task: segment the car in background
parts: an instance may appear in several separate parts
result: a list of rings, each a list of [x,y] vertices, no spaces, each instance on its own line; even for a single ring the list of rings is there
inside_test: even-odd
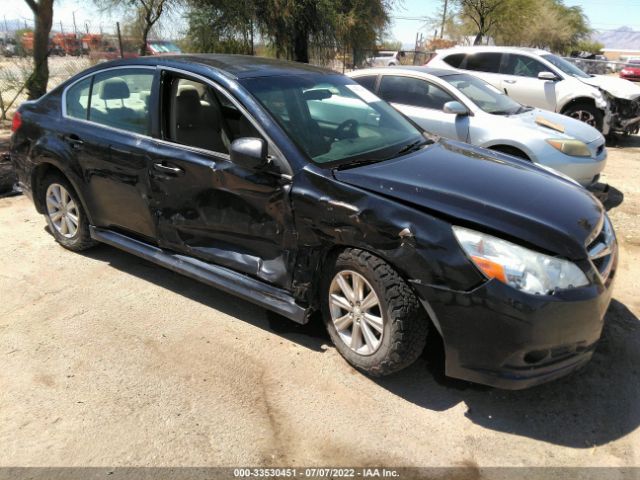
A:
[[[481,79],[465,73],[424,67],[396,67],[353,71],[349,76],[388,102],[427,131],[438,135],[510,154],[559,171],[586,187],[597,182],[606,162],[607,155],[604,136],[594,128],[582,122],[559,114],[530,107],[525,107]]]
[[[640,59],[631,59],[622,69],[619,74],[620,78],[623,78],[630,81],[639,82],[640,80]]]
[[[53,239],[70,251],[82,251],[101,241],[270,309],[296,322],[307,323],[320,313],[335,347],[353,367],[375,376],[390,374],[411,364],[423,353],[428,331],[443,337],[447,375],[505,388],[523,388],[563,376],[589,362],[601,334],[616,275],[617,241],[603,204],[583,188],[551,171],[524,160],[452,140],[434,139],[388,104],[348,77],[309,65],[241,55],[148,56],[99,64],[74,76],[35,101],[24,102],[12,118],[11,158],[24,192],[33,198],[37,211],[44,216]],[[44,268],[77,268],[65,254]]]
[[[589,75],[568,61],[545,50],[515,47],[457,47],[438,51],[428,64],[432,67],[465,71],[481,78],[522,104],[560,113],[580,120],[596,128],[606,135],[613,132],[637,133],[640,125],[640,86],[619,78],[603,75]]]
[[[366,64],[371,67],[389,66],[393,66],[401,64],[401,59],[406,56],[404,51],[378,51],[374,56],[367,58]]]
[[[161,55],[178,54],[182,53],[179,47],[174,43],[170,41],[162,40],[153,40],[147,42],[147,55]]]

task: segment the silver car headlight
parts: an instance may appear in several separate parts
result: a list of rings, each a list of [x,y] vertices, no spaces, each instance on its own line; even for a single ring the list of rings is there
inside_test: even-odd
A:
[[[519,290],[532,294],[550,294],[559,289],[565,289],[584,286],[589,284],[587,277],[581,269],[572,262],[542,254],[492,236],[462,227],[454,226],[453,231],[460,245],[479,270],[488,278],[494,278]]]
[[[591,152],[588,146],[583,142],[579,140],[573,139],[556,139],[552,138],[546,140],[550,145],[566,155],[580,157],[591,157]]]

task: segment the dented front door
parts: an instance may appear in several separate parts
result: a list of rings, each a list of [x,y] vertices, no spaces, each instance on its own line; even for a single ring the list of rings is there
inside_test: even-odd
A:
[[[150,204],[157,223],[160,246],[239,271],[284,288],[290,285],[290,261],[294,259],[292,219],[289,199],[290,183],[280,175],[267,171],[252,171],[233,164],[228,155],[202,151],[158,140],[150,153],[152,160],[150,172],[151,195]]]

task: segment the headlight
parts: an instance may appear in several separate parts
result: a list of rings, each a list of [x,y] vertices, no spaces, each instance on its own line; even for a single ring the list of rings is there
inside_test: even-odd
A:
[[[583,272],[574,263],[539,253],[492,236],[462,227],[454,226],[453,231],[459,243],[476,266],[489,278],[493,278],[522,291],[533,294],[551,294],[557,289],[565,289],[588,285],[589,281]]]
[[[570,156],[583,157],[591,157],[591,152],[588,147],[584,142],[578,140],[572,139],[547,139],[546,141],[552,146],[563,153]]]

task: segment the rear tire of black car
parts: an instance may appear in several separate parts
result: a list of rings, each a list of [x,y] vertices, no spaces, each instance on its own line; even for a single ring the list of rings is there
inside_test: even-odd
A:
[[[82,204],[77,194],[69,181],[60,174],[56,173],[50,173],[44,177],[40,185],[39,192],[41,196],[40,200],[45,212],[44,214],[50,232],[54,237],[57,242],[65,248],[74,251],[82,251],[98,244],[91,238],[89,230],[89,222]],[[63,211],[67,214],[72,215],[76,219],[74,223],[63,222],[55,215],[63,210],[61,208],[57,210],[55,206],[48,200],[49,192],[56,192],[63,192],[67,205],[74,205],[68,210]],[[61,223],[65,223],[65,228],[60,227]],[[75,226],[75,229],[71,229],[70,226]]]
[[[603,113],[593,105],[583,102],[579,102],[571,105],[562,112],[565,115],[588,124],[601,132],[603,127]]]
[[[351,247],[338,254],[332,267],[326,270],[322,280],[322,313],[329,335],[340,354],[355,368],[374,377],[378,377],[394,373],[412,364],[424,350],[429,324],[428,320],[413,290],[389,264],[368,252]],[[337,280],[340,275],[354,293],[351,309],[342,300],[350,300]],[[371,304],[372,291],[375,295],[379,306],[366,310],[366,304]],[[355,328],[360,336],[358,345],[362,344],[359,350],[354,349]],[[370,340],[377,341],[376,348],[369,348],[366,329]],[[363,285],[359,302],[355,293],[359,285]],[[340,297],[340,306],[335,306],[336,296]],[[351,314],[351,322],[341,320]],[[360,284],[354,285],[354,277],[359,279]],[[370,319],[382,319],[377,321],[372,323]],[[356,316],[354,308],[359,312]]]

